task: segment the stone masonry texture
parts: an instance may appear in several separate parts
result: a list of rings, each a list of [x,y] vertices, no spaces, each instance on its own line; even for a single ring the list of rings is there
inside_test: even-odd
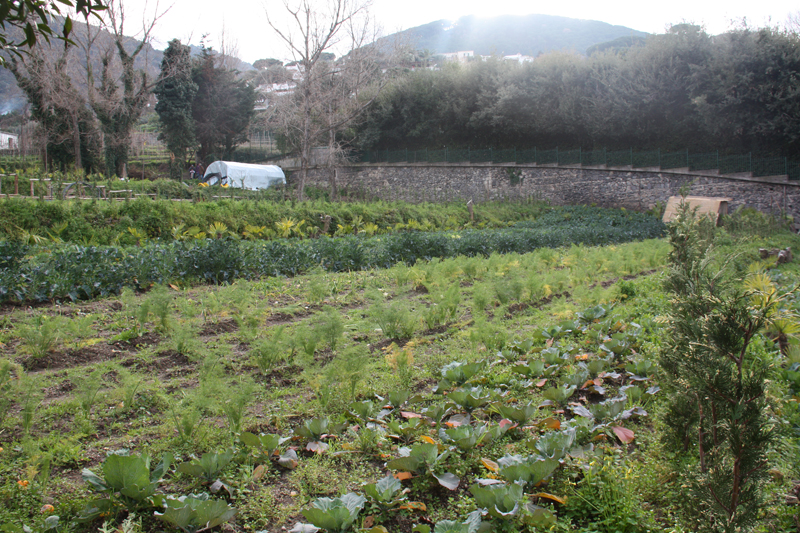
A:
[[[678,195],[683,187],[691,196],[731,197],[730,210],[743,206],[774,214],[785,213],[800,222],[800,182],[782,179],[705,175],[696,173],[594,168],[566,168],[527,166],[452,165],[360,165],[338,169],[337,188],[387,200],[401,200],[413,202],[471,200],[476,203],[491,200],[532,198],[546,200],[555,205],[582,204],[645,210],[659,203],[665,203],[670,196]],[[311,169],[306,183],[325,188],[329,186],[330,169]]]

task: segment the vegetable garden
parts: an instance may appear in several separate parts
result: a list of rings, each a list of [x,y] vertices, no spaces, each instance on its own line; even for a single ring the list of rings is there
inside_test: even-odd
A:
[[[51,240],[36,245],[7,240],[1,244],[0,418],[0,530],[9,531],[260,531],[476,532],[481,531],[796,531],[800,494],[798,450],[800,357],[793,334],[797,333],[796,265],[760,261],[757,247],[797,245],[797,236],[777,230],[758,236],[750,223],[759,216],[732,218],[726,229],[714,229],[689,218],[669,228],[669,242],[657,217],[624,211],[541,207],[507,227],[395,228],[370,235],[352,227],[338,236],[241,239],[236,230],[185,239],[144,239],[128,246],[88,246]],[[700,438],[674,432],[675,399],[702,386],[691,374],[668,354],[687,349],[685,361],[730,360],[685,348],[701,344],[691,334],[722,350],[727,331],[748,320],[753,330],[742,350],[750,394],[746,403],[764,417],[762,442],[750,457],[737,456],[727,419],[685,415],[686,428],[699,428]],[[740,503],[716,479],[749,460],[758,476],[743,477]],[[726,329],[693,330],[680,321],[683,315],[697,324],[727,324]]]

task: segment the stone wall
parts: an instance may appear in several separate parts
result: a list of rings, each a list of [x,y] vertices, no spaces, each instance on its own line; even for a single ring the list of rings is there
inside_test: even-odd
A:
[[[677,195],[682,187],[687,187],[690,195],[732,197],[731,208],[745,206],[772,213],[785,212],[800,221],[800,183],[782,178],[753,178],[745,176],[721,176],[683,171],[640,170],[456,164],[416,165],[364,165],[338,169],[337,186],[389,200],[423,201],[472,200],[476,202],[506,198],[535,198],[547,200],[554,204],[595,204],[601,206],[645,210],[659,202],[665,203],[670,196]],[[307,183],[323,187],[329,187],[329,169],[315,169],[310,171]]]

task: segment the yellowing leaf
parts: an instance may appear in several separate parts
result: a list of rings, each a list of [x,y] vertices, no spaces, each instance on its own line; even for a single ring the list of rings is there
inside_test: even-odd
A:
[[[177,291],[181,290],[174,284],[170,283],[169,286],[171,288],[176,291]]]
[[[410,479],[413,477],[412,473],[408,472],[398,472],[394,474],[395,478],[401,481],[405,480]]]
[[[414,418],[422,418],[422,415],[416,413],[404,411],[399,412],[403,417],[407,419]]]
[[[541,425],[549,429],[558,430],[561,428],[561,421],[555,418],[551,417],[540,422],[540,426]]]
[[[566,504],[566,500],[560,497],[547,493],[541,492],[532,495],[537,497],[551,500],[563,505]]]
[[[495,473],[499,471],[499,465],[495,462],[491,460],[486,458],[481,458],[481,462],[486,468],[492,472],[496,472]]]
[[[263,477],[266,471],[265,465],[261,465],[257,466],[254,470],[252,475],[253,479],[257,481]]]
[[[544,387],[547,382],[547,379],[543,379],[536,383],[536,387],[540,388]]]
[[[416,510],[422,512],[426,512],[427,508],[425,504],[421,502],[409,502],[400,506],[399,505],[399,509],[410,510]]]
[[[435,442],[430,436],[424,435],[420,437],[420,441],[421,440],[429,444],[435,444]]]

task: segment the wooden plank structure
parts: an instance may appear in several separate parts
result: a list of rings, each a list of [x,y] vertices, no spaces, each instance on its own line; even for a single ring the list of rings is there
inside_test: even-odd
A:
[[[676,219],[682,202],[686,202],[692,210],[696,210],[697,215],[706,215],[710,217],[714,220],[715,224],[719,225],[721,220],[720,215],[728,215],[728,205],[732,198],[723,197],[675,196],[671,196],[668,201],[663,216],[663,222],[667,223]]]

